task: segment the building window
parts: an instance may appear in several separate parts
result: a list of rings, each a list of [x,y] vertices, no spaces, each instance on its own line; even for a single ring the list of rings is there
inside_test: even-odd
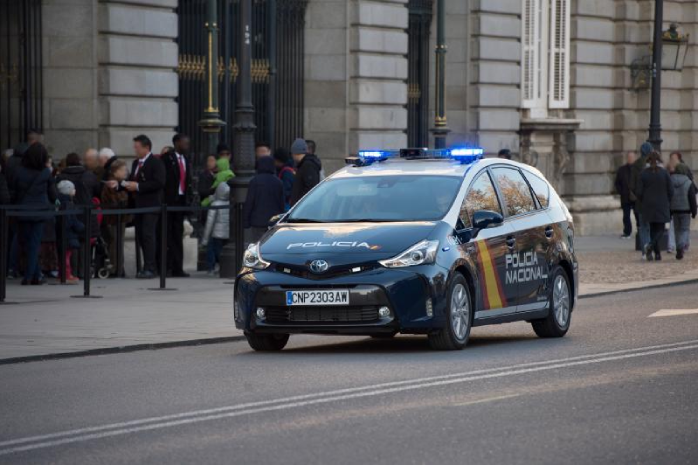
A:
[[[569,94],[570,66],[569,62],[570,46],[570,0],[522,0],[522,78],[521,82],[522,96],[522,107],[530,110],[531,117],[546,117],[549,109],[562,109],[569,108]]]

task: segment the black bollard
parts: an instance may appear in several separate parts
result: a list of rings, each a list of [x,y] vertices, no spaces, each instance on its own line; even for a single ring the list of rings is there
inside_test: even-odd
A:
[[[161,235],[160,240],[160,283],[159,288],[152,288],[148,290],[177,290],[174,288],[166,288],[167,262],[167,236],[168,232],[167,227],[167,204],[161,205],[160,232]]]
[[[60,284],[66,284],[67,278],[67,261],[66,257],[67,253],[67,218],[65,214],[60,217],[61,238],[60,245],[60,279]]]
[[[5,303],[6,293],[6,283],[8,244],[7,245],[8,227],[7,223],[8,221],[7,210],[0,208],[0,304]]]
[[[91,260],[91,213],[92,205],[85,205],[83,208],[83,218],[82,218],[84,226],[83,247],[83,282],[84,286],[83,295],[77,296],[70,296],[76,298],[99,298],[102,296],[95,296],[91,295],[90,288],[92,271]]]
[[[122,228],[122,217],[120,213],[117,215],[116,234],[114,239],[116,240],[116,257],[111,258],[115,258],[116,276],[120,278],[124,277],[122,272],[123,268],[123,242],[124,240]]]

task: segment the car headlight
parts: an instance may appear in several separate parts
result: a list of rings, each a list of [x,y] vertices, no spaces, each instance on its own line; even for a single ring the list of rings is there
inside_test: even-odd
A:
[[[430,240],[424,240],[413,246],[391,259],[379,261],[380,264],[388,268],[396,268],[413,266],[425,264],[430,264],[434,262],[437,254],[439,242],[438,240],[428,241]]]
[[[243,256],[243,266],[254,269],[258,270],[262,270],[267,268],[271,264],[262,259],[259,249],[259,243],[254,243],[249,245]]]

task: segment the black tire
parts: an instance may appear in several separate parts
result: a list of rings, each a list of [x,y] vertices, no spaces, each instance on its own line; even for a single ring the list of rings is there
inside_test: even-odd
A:
[[[429,334],[429,342],[432,349],[437,350],[462,350],[467,344],[472,326],[473,316],[472,298],[466,281],[463,275],[459,273],[454,276],[449,285],[446,296],[447,302],[447,311],[446,315],[447,321],[446,326],[437,332]],[[466,304],[467,314],[460,309],[454,308],[456,301],[464,298]],[[453,311],[460,311],[459,315],[454,315]],[[456,323],[455,319],[460,317],[460,323]],[[464,328],[461,327],[462,324],[466,324]],[[460,336],[455,332],[460,331]],[[457,293],[461,296],[453,296]]]
[[[556,338],[563,337],[569,329],[571,323],[572,295],[569,280],[565,271],[560,267],[556,267],[553,272],[552,283],[549,298],[549,315],[545,318],[531,321],[533,329],[538,336],[542,338]],[[561,318],[559,313],[556,311],[555,294],[557,286],[564,283],[566,290],[566,295],[567,303],[566,318]]]
[[[245,332],[245,336],[251,348],[257,351],[262,351],[266,352],[271,351],[281,351],[286,345],[289,339],[289,334],[257,334],[249,332]]]

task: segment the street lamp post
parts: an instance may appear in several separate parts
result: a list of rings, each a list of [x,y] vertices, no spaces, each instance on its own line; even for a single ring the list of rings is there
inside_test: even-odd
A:
[[[252,101],[251,55],[252,32],[251,28],[252,16],[252,0],[240,0],[239,19],[239,32],[241,36],[239,40],[238,61],[239,72],[237,84],[234,136],[233,166],[236,176],[229,183],[231,187],[230,200],[231,204],[230,227],[230,240],[221,253],[221,262],[220,273],[221,277],[229,278],[234,277],[239,264],[239,259],[242,252],[239,248],[244,247],[243,237],[238,237],[244,233],[240,224],[239,205],[244,201],[249,183],[254,174],[255,162],[254,156],[255,134],[256,126],[254,122],[255,113]]]
[[[654,36],[653,41],[653,49],[651,69],[652,77],[651,104],[651,111],[648,140],[654,147],[658,151],[660,151],[662,142],[661,135],[661,86],[662,64],[662,54],[663,0],[655,0]]]
[[[204,112],[203,119],[198,123],[207,136],[207,155],[215,154],[221,128],[225,126],[225,122],[220,119],[219,108],[218,63],[218,28],[217,11],[218,9],[217,0],[208,0],[207,5],[207,19],[205,23],[207,47],[206,70],[206,105]]]
[[[435,52],[436,56],[435,81],[435,119],[434,126],[431,131],[434,137],[435,148],[440,149],[446,147],[446,137],[450,131],[448,127],[447,121],[445,101],[445,82],[446,60],[447,47],[445,37],[445,0],[437,0],[437,40]]]

